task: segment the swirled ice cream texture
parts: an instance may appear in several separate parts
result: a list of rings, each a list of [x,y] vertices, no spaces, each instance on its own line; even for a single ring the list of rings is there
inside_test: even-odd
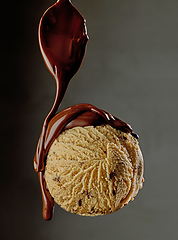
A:
[[[54,141],[48,153],[45,172],[45,179],[49,190],[55,202],[59,204],[64,210],[81,215],[90,216],[102,215],[111,213],[121,208],[134,198],[142,187],[143,181],[143,159],[138,140],[129,133],[125,133],[115,129],[109,125],[103,125],[99,126],[75,127],[74,128],[63,131]]]

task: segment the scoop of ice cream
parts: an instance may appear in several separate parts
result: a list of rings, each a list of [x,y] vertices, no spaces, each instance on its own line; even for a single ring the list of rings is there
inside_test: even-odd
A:
[[[63,131],[54,141],[48,153],[45,171],[45,178],[49,191],[54,199],[54,201],[67,211],[81,215],[92,216],[101,215],[111,213],[121,208],[136,196],[143,183],[143,159],[138,140],[129,133],[125,133],[106,124],[107,125],[96,126],[76,127]]]

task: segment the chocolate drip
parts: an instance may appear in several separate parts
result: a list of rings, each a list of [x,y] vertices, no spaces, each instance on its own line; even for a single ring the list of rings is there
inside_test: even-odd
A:
[[[86,126],[95,126],[103,124],[108,124],[115,128],[120,130],[124,132],[131,133],[134,137],[138,138],[138,136],[133,132],[131,127],[126,123],[110,114],[105,111],[99,109],[92,105],[88,104],[79,104],[68,108],[60,112],[53,117],[49,123],[47,128],[45,141],[44,142],[44,156],[38,160],[40,166],[45,165],[45,161],[50,147],[57,136],[64,130],[79,126],[83,127]],[[43,174],[44,176],[44,171],[42,171],[40,181],[41,188],[43,200],[43,215],[44,219],[51,219],[53,210],[53,200],[46,186],[45,180]]]
[[[40,137],[38,143],[34,159],[34,169],[38,173],[42,195],[43,203],[43,216],[45,220],[50,220],[52,217],[54,205],[54,201],[46,185],[44,172],[45,170],[45,164],[47,153],[55,138],[64,130],[79,126],[87,126],[91,125],[95,126],[103,124],[108,124],[115,128],[125,132],[131,133],[134,137],[138,138],[138,136],[134,133],[129,125],[103,110],[101,110],[89,104],[79,104],[68,108],[56,114],[58,108],[63,98],[69,83],[71,79],[78,70],[82,62],[85,52],[86,44],[88,40],[86,29],[85,21],[78,11],[71,3],[69,0],[60,0],[47,10],[41,18],[39,26],[39,44],[42,55],[48,69],[54,78],[56,83],[56,95],[54,103],[50,111],[44,121]]]
[[[42,197],[43,203],[43,218],[46,220],[50,220],[52,217],[54,209],[54,200],[50,193],[49,192],[49,191],[46,184],[45,178],[44,171],[42,171],[38,173],[39,180],[40,184]]]
[[[44,148],[44,144],[46,135],[46,131],[48,126],[49,121],[53,118],[63,98],[69,83],[71,79],[75,74],[78,70],[82,62],[85,52],[85,50],[88,39],[85,20],[75,7],[71,3],[69,0],[59,0],[45,12],[40,21],[38,34],[39,40],[39,44],[42,56],[48,69],[54,78],[56,83],[56,95],[55,100],[51,109],[44,121],[40,137],[38,142],[34,159],[34,168],[36,172],[38,172],[42,195],[43,201],[43,216],[46,221],[51,219],[54,206],[54,202],[52,197],[47,189],[44,177],[44,167],[45,169],[44,161],[46,154]]]
[[[71,79],[75,74],[78,70],[82,62],[85,52],[86,44],[88,40],[88,36],[87,36],[85,20],[78,11],[71,3],[69,0],[60,0],[47,10],[42,17],[40,21],[39,28],[39,44],[42,55],[48,69],[53,76],[55,80],[56,84],[56,95],[54,103],[51,110],[44,121],[40,138],[37,147],[34,162],[34,167],[35,171],[39,172],[44,170],[44,165],[39,164],[38,159],[44,158],[44,151],[43,146],[45,138],[47,126],[52,117],[54,116],[63,98],[69,83]]]

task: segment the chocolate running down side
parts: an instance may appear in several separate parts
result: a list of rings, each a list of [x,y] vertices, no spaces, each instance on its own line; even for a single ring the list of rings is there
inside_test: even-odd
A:
[[[79,104],[68,108],[56,114],[59,106],[63,98],[69,83],[71,79],[79,69],[83,59],[88,38],[86,30],[85,20],[78,11],[71,3],[69,0],[60,0],[46,11],[40,21],[39,28],[39,44],[42,55],[48,69],[54,78],[56,83],[56,96],[52,108],[44,121],[40,137],[38,142],[34,159],[34,169],[38,173],[42,195],[43,203],[43,216],[45,220],[50,220],[52,217],[54,206],[54,201],[47,188],[44,175],[46,158],[50,147],[55,139],[63,130],[79,126],[87,126],[91,125],[95,126],[103,124],[108,124],[115,128],[125,132],[130,132],[134,137],[138,138],[138,136],[134,133],[129,125],[108,113],[89,104]]]
[[[39,165],[45,165],[46,157],[51,146],[53,142],[63,130],[64,130],[79,126],[82,127],[87,126],[91,126],[89,125],[95,126],[103,124],[108,124],[115,128],[124,132],[131,133],[134,137],[138,138],[138,136],[133,132],[131,127],[126,123],[103,110],[101,110],[92,105],[88,104],[79,104],[68,108],[60,112],[53,117],[49,123],[47,128],[46,135],[44,143],[44,153],[43,157],[39,158],[38,161]],[[43,200],[43,217],[47,220],[51,219],[54,205],[53,199],[48,190],[45,182],[44,175],[44,171],[39,173],[39,177],[42,194]]]
[[[46,186],[44,175],[44,161],[46,154],[44,151],[44,144],[46,135],[46,131],[48,126],[49,121],[53,118],[61,103],[69,83],[71,79],[75,74],[78,70],[82,62],[85,52],[85,50],[88,39],[85,20],[75,7],[73,6],[69,0],[59,0],[47,10],[42,17],[39,24],[39,29],[38,34],[40,50],[46,65],[48,69],[54,78],[56,83],[56,93],[55,100],[51,109],[44,121],[42,128],[41,134],[38,142],[34,159],[34,168],[36,172],[38,172],[41,189],[43,200],[43,216],[45,220],[51,219],[54,205],[54,202]]]

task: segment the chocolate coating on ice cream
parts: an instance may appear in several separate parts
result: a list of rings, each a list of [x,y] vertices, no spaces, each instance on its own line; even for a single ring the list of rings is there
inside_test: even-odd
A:
[[[47,128],[45,140],[43,144],[44,146],[44,154],[42,158],[37,159],[40,166],[45,165],[46,156],[53,142],[60,134],[64,130],[80,126],[80,127],[89,126],[96,126],[104,124],[107,124],[118,130],[120,130],[126,133],[129,133],[136,138],[139,137],[133,132],[131,127],[126,123],[110,114],[105,111],[99,109],[92,105],[88,104],[79,104],[68,108],[62,111],[55,115],[49,123]],[[53,202],[53,198],[51,198],[50,194],[47,188],[43,175],[43,170],[40,175],[40,184],[42,189],[43,203],[44,210],[43,211],[43,215],[46,220],[51,218],[50,212],[52,215]]]
[[[135,138],[139,137],[134,133],[129,125],[108,113],[89,104],[79,104],[68,108],[56,114],[59,106],[63,98],[71,78],[76,74],[82,62],[85,52],[85,50],[88,39],[85,20],[75,7],[71,3],[69,0],[59,0],[45,12],[40,21],[39,28],[39,44],[42,56],[48,69],[54,78],[56,83],[56,94],[54,103],[50,111],[44,121],[40,137],[38,142],[34,159],[34,169],[38,174],[41,188],[43,203],[43,216],[45,220],[50,220],[53,213],[54,201],[47,187],[44,174],[46,161],[46,157],[50,148],[54,141],[64,130],[73,128],[79,126],[83,127],[86,126],[98,126],[103,124],[107,124],[118,130],[120,130],[126,133],[130,133]]]

